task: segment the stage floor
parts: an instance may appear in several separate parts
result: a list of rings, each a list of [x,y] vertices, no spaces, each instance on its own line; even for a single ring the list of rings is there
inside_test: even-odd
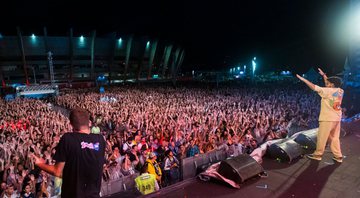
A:
[[[300,158],[290,163],[280,163],[272,159],[264,158],[263,166],[268,174],[268,178],[256,178],[248,180],[242,185],[240,189],[233,189],[225,184],[212,182],[204,182],[198,179],[193,179],[181,182],[173,186],[167,187],[156,193],[146,196],[147,197],[191,198],[194,197],[235,197],[250,198],[259,197],[296,198],[318,198],[316,197],[327,198],[337,197],[346,198],[355,198],[360,197],[360,127],[359,124],[351,129],[351,134],[341,138],[342,151],[346,157],[342,164],[334,163],[332,159],[332,155],[328,148],[321,162],[315,161],[304,158]],[[119,193],[118,196],[114,195],[111,197],[138,197],[134,194],[132,195]]]

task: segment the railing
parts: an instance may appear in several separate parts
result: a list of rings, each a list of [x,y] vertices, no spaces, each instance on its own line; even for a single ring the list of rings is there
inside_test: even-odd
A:
[[[212,164],[226,159],[227,157],[225,150],[215,150],[217,151],[212,151],[205,154],[201,154],[197,156],[186,158],[181,161],[181,177],[183,180],[195,177],[198,173],[199,170],[202,166]],[[106,182],[103,182],[101,188],[101,197],[107,196],[121,192],[134,190],[135,186],[135,178],[140,174],[138,173],[131,175],[119,179]]]
[[[202,166],[212,164],[223,160],[227,158],[227,154],[226,154],[225,150],[216,150],[203,154],[199,154],[201,155],[197,156],[186,158],[181,161],[181,178],[184,180],[194,177],[197,175]]]
[[[135,179],[138,175],[139,177],[139,173],[135,173],[135,174],[123,177],[117,180],[107,181],[109,182],[103,182],[101,188],[101,195],[102,197],[125,191],[131,190],[135,188]]]

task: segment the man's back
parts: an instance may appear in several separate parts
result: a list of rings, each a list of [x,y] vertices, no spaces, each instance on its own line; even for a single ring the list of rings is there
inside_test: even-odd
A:
[[[149,194],[159,189],[156,179],[155,175],[147,173],[144,173],[136,178],[135,179],[136,185],[138,190],[144,195]]]
[[[77,133],[67,133],[63,135],[56,149],[56,153],[54,159],[58,162],[65,162],[62,177],[63,177],[62,192],[61,191],[62,197],[99,197],[99,195],[101,184],[101,178],[104,161],[105,141],[101,135],[93,134]]]
[[[341,88],[331,88],[315,86],[315,90],[321,97],[321,109],[319,117],[319,121],[340,121],[342,113],[341,108],[342,99],[344,92]]]

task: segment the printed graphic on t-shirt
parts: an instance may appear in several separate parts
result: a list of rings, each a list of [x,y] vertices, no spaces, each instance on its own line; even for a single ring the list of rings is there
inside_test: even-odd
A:
[[[97,151],[99,151],[100,147],[99,149],[99,142],[96,142],[95,144],[82,141],[81,144],[81,148],[83,149],[87,149],[85,148],[91,149]]]
[[[332,94],[333,98],[329,100],[329,104],[332,106],[335,111],[339,111],[341,110],[341,106],[342,98],[343,94],[339,91],[336,91],[336,92]]]

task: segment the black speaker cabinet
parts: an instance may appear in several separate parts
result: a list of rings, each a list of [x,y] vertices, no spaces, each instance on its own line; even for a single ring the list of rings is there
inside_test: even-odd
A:
[[[302,155],[302,149],[301,145],[300,145],[293,140],[291,139],[285,139],[285,140],[278,143],[272,144],[268,149],[268,151],[271,157],[280,161],[285,162],[290,162],[295,159]]]
[[[306,152],[311,153],[314,151],[315,151],[316,147],[317,138],[318,128],[314,128],[316,129],[307,130],[300,133],[294,140],[296,142],[302,146]]]
[[[262,166],[255,160],[247,154],[243,154],[236,157],[230,158],[229,158],[221,162],[218,171],[221,175],[239,184],[252,177],[256,176],[264,171]]]

